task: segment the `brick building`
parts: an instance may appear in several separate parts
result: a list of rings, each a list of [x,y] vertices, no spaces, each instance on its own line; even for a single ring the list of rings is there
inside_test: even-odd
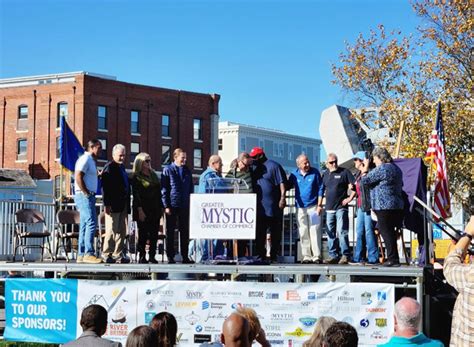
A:
[[[200,174],[207,166],[207,158],[217,151],[218,121],[218,107],[220,96],[216,94],[206,94],[147,86],[118,81],[113,77],[82,72],[4,79],[0,79],[1,120],[0,137],[1,168],[26,169],[33,178],[58,180],[60,173],[58,144],[59,140],[59,117],[63,115],[81,143],[86,143],[89,139],[96,138],[101,140],[105,150],[97,165],[102,166],[111,156],[112,146],[121,142],[127,149],[127,167],[131,168],[135,155],[142,151],[150,153],[154,169],[158,171],[171,161],[171,152],[179,146],[188,153],[188,166],[193,169],[193,174]]]

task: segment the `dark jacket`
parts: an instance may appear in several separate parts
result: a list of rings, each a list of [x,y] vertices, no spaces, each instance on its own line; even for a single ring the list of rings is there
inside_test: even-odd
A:
[[[161,176],[162,194],[162,200],[164,208],[185,208],[189,209],[190,194],[194,192],[194,188],[193,184],[191,171],[185,166],[183,166],[183,175],[180,177],[178,166],[173,163],[164,168]]]
[[[128,176],[123,165],[121,165],[113,161],[109,161],[105,166],[102,172],[102,185],[104,206],[110,206],[113,213],[123,212],[126,207],[129,214],[131,212],[130,205],[130,186]]]
[[[133,219],[138,222],[138,208],[141,207],[146,216],[146,221],[152,223],[159,223],[162,212],[162,204],[161,187],[158,175],[154,172],[152,172],[153,177],[149,177],[142,175],[137,175],[132,178],[133,198]]]
[[[370,197],[370,190],[368,186],[360,183],[362,176],[360,170],[356,176],[356,185],[358,184],[359,185],[360,193],[361,205],[356,207],[363,209],[361,210],[364,212],[370,212],[371,208]]]

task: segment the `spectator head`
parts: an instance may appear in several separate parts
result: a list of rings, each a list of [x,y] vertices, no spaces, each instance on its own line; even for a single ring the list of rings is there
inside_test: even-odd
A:
[[[323,347],[358,347],[358,337],[357,332],[353,326],[345,322],[335,322],[328,328],[324,336],[323,343]]]
[[[165,347],[172,347],[176,345],[177,329],[178,329],[177,322],[173,314],[166,312],[160,312],[154,316],[150,323],[150,327],[156,331],[159,345]]]
[[[179,148],[176,148],[173,152],[173,157],[175,165],[180,166],[182,166],[186,164],[186,161],[187,157],[186,153],[183,149]]]
[[[248,321],[249,325],[249,339],[250,345],[256,339],[260,332],[262,328],[256,312],[254,309],[247,307],[242,306],[238,306],[236,310],[236,312],[244,317]]]
[[[84,308],[81,315],[80,324],[84,332],[85,331],[94,331],[98,336],[102,336],[106,332],[108,320],[107,310],[103,307],[99,305],[94,304]]]
[[[91,153],[96,157],[97,157],[102,149],[102,145],[99,139],[93,139],[88,141],[86,146],[85,149],[87,152]]]
[[[126,150],[125,146],[121,144],[115,144],[112,150],[112,157],[114,162],[121,164],[123,164],[125,160]]]
[[[151,162],[151,158],[149,154],[147,153],[142,152],[138,154],[137,154],[134,161],[133,166],[133,175],[141,174],[143,166],[147,166],[150,171],[152,171]]]
[[[220,156],[218,155],[211,155],[208,162],[208,166],[218,173],[221,173],[222,171],[222,160]]]
[[[386,149],[382,147],[377,147],[373,150],[372,154],[374,161],[374,162],[377,166],[383,163],[389,163],[393,161],[391,156],[387,149]]]
[[[303,345],[303,347],[321,347],[322,345],[325,333],[332,324],[337,322],[337,320],[332,317],[327,316],[323,316],[318,319],[316,324],[312,335],[309,340],[306,341]]]
[[[394,314],[395,318],[395,334],[400,333],[410,333],[414,335],[418,334],[420,328],[421,320],[421,306],[415,299],[408,297],[402,297],[395,305],[395,310]]]
[[[227,347],[250,347],[249,336],[249,325],[247,320],[241,315],[237,313],[233,313],[224,321],[221,336],[221,342]]]
[[[299,170],[306,173],[309,172],[309,171],[311,167],[310,162],[308,158],[305,154],[300,154],[296,159],[296,163]]]
[[[327,166],[328,170],[333,171],[337,169],[338,165],[338,159],[336,154],[334,153],[329,153],[327,157],[326,164],[326,168]]]
[[[126,347],[159,347],[156,331],[150,327],[145,325],[141,325],[133,329],[129,334],[126,341]]]
[[[264,151],[261,147],[255,147],[250,151],[249,155],[251,158],[257,161],[265,161],[266,157]]]

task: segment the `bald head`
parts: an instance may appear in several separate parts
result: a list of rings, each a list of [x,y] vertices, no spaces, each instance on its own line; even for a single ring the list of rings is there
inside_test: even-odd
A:
[[[395,313],[396,325],[395,327],[396,333],[404,331],[409,330],[416,334],[419,331],[421,318],[421,305],[417,301],[412,298],[408,297],[404,297],[395,304]]]
[[[233,313],[224,321],[221,336],[221,342],[227,347],[250,347],[249,338],[249,326],[248,321],[244,317],[237,313]]]
[[[216,155],[211,155],[208,162],[208,166],[218,173],[221,173],[222,171],[222,160],[220,156]]]

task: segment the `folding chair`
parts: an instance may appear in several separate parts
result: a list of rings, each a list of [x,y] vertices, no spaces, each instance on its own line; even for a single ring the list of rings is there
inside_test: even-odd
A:
[[[21,248],[23,262],[25,262],[25,248],[41,248],[41,261],[43,261],[44,249],[47,248],[51,256],[52,261],[55,261],[51,251],[50,238],[51,234],[47,229],[43,213],[34,209],[21,209],[15,212],[16,220],[14,231],[13,245],[14,247],[13,261],[16,261],[16,253],[18,248]],[[28,245],[26,241],[30,239],[41,239],[41,244],[32,244]],[[46,239],[47,246],[43,245]]]
[[[56,216],[57,222],[56,231],[56,235],[58,239],[58,245],[56,248],[56,259],[60,248],[63,248],[65,253],[67,262],[69,262],[67,247],[68,240],[71,244],[71,252],[73,255],[74,251],[72,245],[72,240],[75,239],[77,240],[79,236],[80,216],[80,212],[76,210],[59,210]]]

